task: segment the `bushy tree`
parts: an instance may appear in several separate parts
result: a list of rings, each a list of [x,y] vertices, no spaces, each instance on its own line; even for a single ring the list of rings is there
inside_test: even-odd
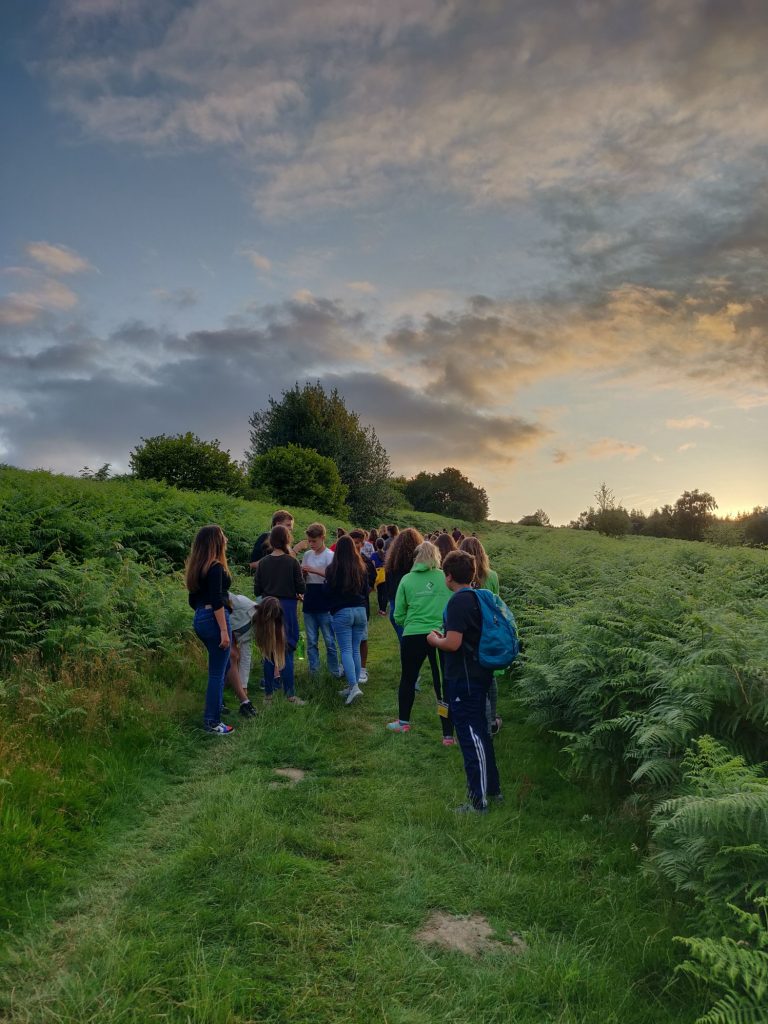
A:
[[[631,530],[631,522],[630,517],[625,508],[619,507],[605,509],[598,512],[595,517],[595,529],[603,535],[617,537],[627,535]]]
[[[348,409],[337,389],[326,391],[318,381],[301,386],[297,383],[277,400],[270,397],[267,408],[254,412],[250,418],[251,441],[248,457],[249,463],[273,449],[291,444],[313,449],[321,455],[332,459],[338,469],[341,480],[348,488],[347,503],[358,521],[370,522],[384,515],[398,503],[389,485],[390,467],[389,458],[373,427],[361,424],[358,414]]]
[[[706,528],[712,521],[714,511],[717,507],[717,503],[711,494],[696,489],[692,491],[685,491],[676,502],[672,515],[673,525],[675,534],[679,539],[694,540],[703,540]]]
[[[447,467],[437,474],[422,471],[406,483],[405,496],[416,510],[444,515],[449,518],[459,518],[474,521],[482,521],[488,518],[488,498],[485,490],[475,485],[456,468]]]
[[[643,526],[641,531],[643,535],[661,538],[673,538],[675,535],[675,529],[673,519],[673,511],[672,506],[666,504],[661,509],[655,508],[647,518]]]
[[[594,507],[590,506],[589,508],[580,513],[577,519],[569,522],[569,528],[583,530],[596,530],[595,519],[597,514]]]
[[[228,450],[222,451],[218,439],[204,441],[191,432],[175,435],[159,435],[148,438],[141,438],[141,443],[130,453],[130,465],[135,478],[143,480],[159,480],[183,489],[226,492],[232,494],[243,494],[245,481],[241,468],[231,458]]]
[[[756,546],[764,546],[768,545],[768,507],[756,507],[751,514],[746,517],[743,521],[745,543]]]
[[[535,513],[523,516],[518,522],[518,525],[527,526],[540,526],[542,527],[551,525],[551,521],[548,515],[541,509],[537,509]]]
[[[268,490],[273,496],[277,504],[289,506],[302,505],[330,515],[344,515],[349,511],[344,504],[348,489],[341,481],[338,469],[332,460],[319,454],[313,450],[291,444],[284,446],[271,448],[267,453],[254,459],[249,470],[249,480],[252,486]]]
[[[111,463],[105,463],[100,468],[96,469],[86,466],[81,469],[79,474],[82,479],[89,479],[102,482],[110,478]]]

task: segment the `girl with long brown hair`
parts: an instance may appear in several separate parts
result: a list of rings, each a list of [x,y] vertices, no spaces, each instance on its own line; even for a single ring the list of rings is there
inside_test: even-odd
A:
[[[458,550],[456,544],[451,535],[447,533],[439,533],[436,537],[434,542],[440,553],[441,561],[452,551]]]
[[[328,605],[348,687],[341,691],[347,705],[363,694],[358,684],[361,680],[362,666],[360,654],[360,645],[367,637],[367,622],[366,609],[369,599],[369,580],[367,571],[352,537],[345,535],[338,539],[333,562],[327,567],[325,587]]]
[[[253,619],[254,639],[263,657],[274,665],[275,677],[279,677],[286,664],[287,653],[284,614],[280,601],[274,597],[264,597],[254,610]]]
[[[402,627],[395,622],[394,615],[394,609],[398,586],[405,575],[409,573],[413,566],[415,551],[419,544],[423,543],[423,537],[420,532],[412,527],[397,532],[386,551],[385,572],[385,579],[390,612],[390,620],[400,641],[403,634]]]
[[[231,633],[228,608],[228,592],[231,581],[226,555],[227,539],[221,527],[215,524],[202,527],[194,539],[185,568],[185,580],[189,595],[189,604],[194,610],[194,631],[208,650],[208,678],[204,714],[204,729],[219,736],[233,732],[233,727],[221,722],[224,683],[230,659]]]
[[[295,705],[305,704],[295,695],[294,682],[294,653],[298,645],[299,631],[297,612],[298,597],[305,593],[305,584],[300,565],[291,552],[292,534],[285,525],[276,525],[271,530],[268,541],[270,550],[257,564],[254,586],[256,596],[277,598],[283,610],[286,649],[284,670],[276,673],[276,666],[270,657],[264,656],[263,660],[265,699],[269,702],[280,678],[287,701]]]

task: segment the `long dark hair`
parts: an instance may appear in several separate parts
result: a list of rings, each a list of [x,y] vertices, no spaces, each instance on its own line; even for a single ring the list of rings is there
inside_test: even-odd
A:
[[[225,572],[229,575],[229,570],[226,555],[226,538],[222,529],[219,525],[214,524],[201,527],[193,541],[190,553],[185,564],[185,581],[187,589],[191,592],[195,592],[199,589],[204,576],[213,563],[218,562],[222,565]]]
[[[254,635],[255,641],[262,655],[269,660],[273,662],[278,670],[284,669],[285,665],[286,643],[283,610],[279,600],[274,597],[265,597],[256,607],[253,615]]]
[[[408,527],[397,534],[391,542],[387,551],[386,562],[386,569],[387,575],[395,578],[407,574],[413,566],[415,551],[416,547],[423,542],[423,537],[419,531],[412,527]]]
[[[272,528],[270,533],[268,542],[270,551],[280,550],[286,554],[290,554],[290,545],[292,538],[291,532],[285,525],[277,525]]]
[[[348,535],[344,535],[337,541],[333,560],[326,570],[326,580],[331,588],[338,591],[360,593],[365,589],[367,582],[367,575],[364,564],[357,550],[354,540]]]
[[[434,542],[441,555],[441,559],[445,559],[448,553],[457,549],[457,546],[452,536],[446,533],[439,533]]]

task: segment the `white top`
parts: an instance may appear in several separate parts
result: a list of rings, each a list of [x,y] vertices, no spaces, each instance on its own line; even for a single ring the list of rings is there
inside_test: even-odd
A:
[[[243,636],[248,632],[252,623],[252,614],[258,604],[244,595],[236,594],[230,592],[229,597],[232,608],[230,615],[230,623],[233,633]]]
[[[302,569],[310,569],[317,568],[326,570],[334,558],[334,553],[327,547],[318,553],[308,549],[304,554],[302,561]],[[306,577],[306,584],[323,584],[325,576],[310,571]]]
[[[366,556],[370,558],[375,550],[374,545],[370,541],[366,540],[362,546],[362,553]]]

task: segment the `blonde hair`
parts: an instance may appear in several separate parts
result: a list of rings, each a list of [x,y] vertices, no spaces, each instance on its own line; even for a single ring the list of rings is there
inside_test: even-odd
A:
[[[265,597],[255,608],[253,616],[254,639],[263,657],[272,662],[279,672],[285,667],[286,659],[286,642],[283,610],[279,600],[274,597]]]
[[[219,525],[213,524],[200,528],[193,541],[190,553],[185,564],[185,583],[188,590],[193,593],[199,590],[203,579],[211,565],[217,562],[221,564],[225,572],[229,575],[229,569],[226,556],[226,538],[222,529]]]
[[[432,569],[440,569],[441,561],[440,553],[436,546],[430,541],[424,541],[416,547],[414,554],[414,565],[419,564],[423,564]]]
[[[472,537],[468,537],[463,539],[459,546],[459,550],[464,551],[470,554],[474,557],[476,565],[474,582],[477,587],[483,588],[487,581],[491,569],[489,560],[486,552],[482,544],[478,538]]]

